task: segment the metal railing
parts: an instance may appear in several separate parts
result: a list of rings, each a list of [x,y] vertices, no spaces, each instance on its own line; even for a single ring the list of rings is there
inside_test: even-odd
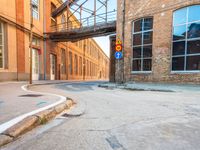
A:
[[[101,26],[101,25],[104,26],[108,25],[108,26],[112,24],[116,21],[116,10],[114,10],[109,12],[100,14],[96,14],[96,16],[90,16],[85,18],[73,20],[74,21],[67,21],[63,23],[52,26],[51,27],[51,32],[68,32],[76,30],[95,30],[95,28]]]

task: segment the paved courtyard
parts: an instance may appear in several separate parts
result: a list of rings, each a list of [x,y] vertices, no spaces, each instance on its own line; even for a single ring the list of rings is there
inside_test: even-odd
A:
[[[4,83],[0,83],[0,125],[14,118],[24,114],[33,111],[51,104],[54,103],[59,100],[59,97],[46,95],[47,94],[40,94],[32,92],[24,91],[22,88],[23,85],[28,84],[27,82],[6,82]]]
[[[26,134],[16,141],[1,149],[6,150],[200,150],[200,92],[197,90],[193,90],[178,92],[135,91],[119,89],[100,88],[96,82],[88,82],[72,83],[71,82],[54,85],[42,85],[33,87],[32,90],[39,91],[48,92],[70,97],[76,100],[77,104],[73,110],[79,109],[83,110],[83,114],[80,116],[70,116],[63,117],[59,116],[47,124],[39,127]]]

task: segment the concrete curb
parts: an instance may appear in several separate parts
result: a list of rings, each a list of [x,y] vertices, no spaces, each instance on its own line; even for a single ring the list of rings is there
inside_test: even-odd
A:
[[[0,147],[9,143],[15,140],[21,135],[29,131],[35,127],[40,125],[44,124],[53,118],[57,115],[64,111],[64,110],[69,109],[75,104],[76,104],[73,100],[69,98],[65,98],[66,100],[65,99],[64,101],[64,97],[60,96],[61,99],[63,99],[63,101],[54,104],[47,109],[43,109],[43,110],[28,116],[23,119],[12,126],[8,128],[4,131],[0,133]],[[59,96],[59,95],[47,93],[37,92],[32,91],[28,90],[31,86],[35,86],[33,85],[27,85],[22,88],[22,89],[29,92],[39,93],[57,96]]]
[[[0,135],[0,147],[9,143],[15,140],[16,138],[37,126],[40,125],[44,124],[50,120],[63,111],[72,107],[74,103],[73,100],[66,100],[66,101],[56,106],[38,113],[34,115],[28,117],[24,119],[18,123],[8,129],[2,133]]]

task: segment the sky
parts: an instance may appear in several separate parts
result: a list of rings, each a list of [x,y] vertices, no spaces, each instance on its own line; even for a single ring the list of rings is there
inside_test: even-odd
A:
[[[108,57],[110,54],[110,47],[109,36],[99,37],[93,39],[99,44],[99,45],[107,55]],[[108,0],[108,12],[112,11],[117,9],[117,0]],[[91,10],[94,10],[94,0],[89,0],[82,6],[86,8],[87,8]],[[83,11],[82,14],[82,18],[85,18],[91,15],[91,14],[88,13]],[[102,7],[98,12],[97,10],[97,14],[100,14],[105,13],[105,7]],[[103,5],[101,5],[97,0],[97,8],[98,8]],[[86,0],[80,0],[76,3],[82,4],[81,3],[85,1]],[[79,15],[77,14],[74,15],[78,17],[76,18],[79,18]],[[78,6],[73,6],[74,9],[78,8],[76,7]],[[100,1],[104,1],[106,0],[102,0]],[[97,18],[101,20],[99,17]]]

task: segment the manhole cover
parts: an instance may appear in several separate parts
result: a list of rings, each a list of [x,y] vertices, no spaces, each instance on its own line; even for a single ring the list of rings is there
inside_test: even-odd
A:
[[[27,94],[25,95],[21,95],[18,97],[40,97],[44,95],[36,94]]]

